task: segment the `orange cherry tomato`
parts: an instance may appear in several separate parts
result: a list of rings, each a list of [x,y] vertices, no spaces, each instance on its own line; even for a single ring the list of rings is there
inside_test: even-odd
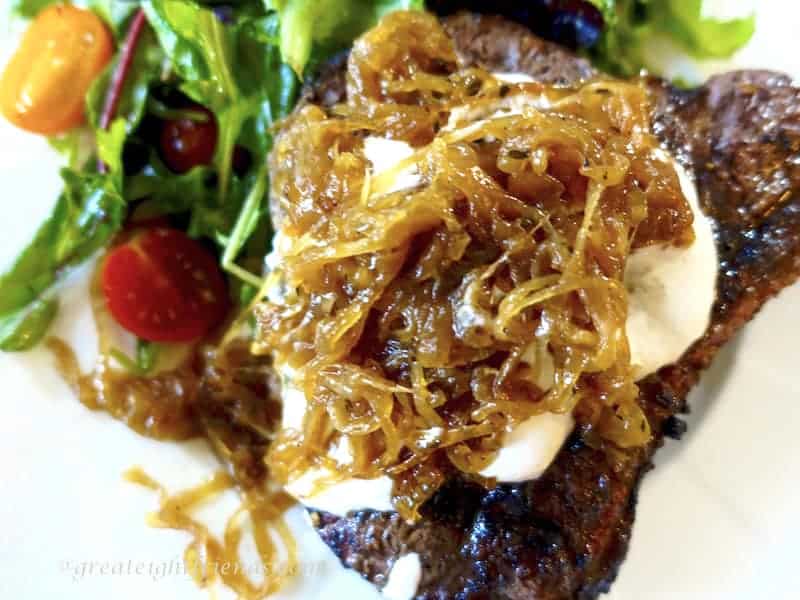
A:
[[[109,62],[113,53],[113,39],[102,20],[91,12],[68,5],[57,4],[47,8],[37,15],[25,34],[20,45],[8,64],[0,82],[0,110],[11,123],[28,131],[48,135],[62,133],[83,123],[86,92],[94,80]]]
[[[223,320],[229,306],[227,288],[216,260],[203,246],[180,231],[165,227],[154,227],[143,231],[111,251],[104,260],[101,275],[102,290],[110,313],[121,326],[142,339],[155,342],[189,342],[199,339]]]

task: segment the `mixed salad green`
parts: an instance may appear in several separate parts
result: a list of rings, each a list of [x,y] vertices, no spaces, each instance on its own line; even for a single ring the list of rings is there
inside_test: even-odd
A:
[[[86,95],[86,127],[52,138],[52,143],[69,159],[61,174],[65,185],[51,215],[10,268],[0,276],[0,349],[8,352],[29,349],[44,336],[58,309],[57,285],[64,275],[109,245],[126,224],[162,218],[215,249],[233,297],[244,307],[260,287],[263,257],[269,250],[271,235],[267,198],[268,176],[265,158],[271,147],[273,126],[295,106],[301,79],[392,10],[425,9],[423,0],[243,0],[229,4],[181,0],[89,0],[88,7],[103,19],[116,40],[116,55]],[[746,42],[753,32],[753,18],[722,22],[702,17],[701,0],[591,0],[602,15],[601,31],[584,50],[604,68],[625,76],[644,68],[642,46],[653,33],[669,35],[698,57],[727,56]],[[153,136],[152,123],[178,118],[201,123],[212,118],[216,125],[216,142],[208,163],[177,170],[165,158]],[[18,18],[32,18],[54,0],[14,0],[12,8]],[[505,12],[521,21],[519,3],[462,3],[465,8]],[[546,3],[553,14],[583,3],[550,1]],[[83,146],[87,137],[93,141],[88,161]],[[151,361],[152,352],[142,352],[142,369]]]
[[[727,58],[749,41],[755,30],[755,20],[753,16],[738,19],[722,20],[703,14],[703,0],[590,0],[601,10],[605,23],[604,31],[597,45],[591,49],[591,55],[602,68],[621,76],[632,76],[648,66],[644,50],[649,39],[656,35],[669,37],[693,57],[701,59],[718,58]]]

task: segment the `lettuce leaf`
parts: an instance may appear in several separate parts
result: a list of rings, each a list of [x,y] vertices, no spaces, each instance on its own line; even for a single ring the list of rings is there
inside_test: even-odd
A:
[[[58,299],[51,296],[38,299],[16,312],[0,318],[0,350],[8,352],[17,352],[27,350],[34,346],[44,335],[57,314],[58,308]]]
[[[755,30],[755,17],[721,20],[702,16],[702,0],[674,0],[663,3],[663,21],[660,21],[660,29],[669,33],[687,50],[696,58],[727,58],[749,41]]]
[[[688,53],[697,59],[728,58],[749,41],[755,31],[755,16],[724,21],[702,15],[702,0],[589,0],[601,9],[607,25],[600,41],[590,52],[591,57],[602,69],[621,76],[631,76],[648,67],[643,50],[646,40],[654,35],[666,35],[676,42]]]
[[[266,0],[268,8],[276,11],[280,19],[280,48],[285,61],[301,76],[312,55],[312,49],[316,45],[324,49],[326,55],[347,46],[359,35],[375,24],[381,17],[390,12],[398,10],[424,9],[424,0]]]

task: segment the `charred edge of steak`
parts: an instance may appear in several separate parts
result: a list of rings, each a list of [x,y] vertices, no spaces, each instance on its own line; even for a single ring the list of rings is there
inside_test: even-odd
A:
[[[696,177],[702,209],[715,221],[720,263],[716,301],[710,329],[679,361],[641,382],[641,401],[655,435],[652,443],[612,465],[605,453],[586,446],[577,435],[570,439],[542,479],[487,490],[461,480],[452,481],[425,506],[421,522],[410,526],[395,514],[362,511],[343,519],[322,513],[312,514],[320,535],[346,565],[381,586],[396,558],[411,551],[420,554],[424,572],[417,598],[424,599],[495,598],[553,600],[594,598],[608,590],[627,551],[639,484],[663,438],[676,432],[675,415],[685,410],[685,397],[718,350],[771,297],[800,275],[800,93],[783,74],[746,70],[717,77],[693,91],[680,91],[657,79],[648,81],[654,106],[652,128],[665,145]],[[461,14],[444,21],[465,65],[479,64],[492,71],[524,72],[547,83],[574,84],[597,74],[587,62],[501,18]],[[304,101],[330,105],[345,98],[344,57],[341,56],[305,92]]]

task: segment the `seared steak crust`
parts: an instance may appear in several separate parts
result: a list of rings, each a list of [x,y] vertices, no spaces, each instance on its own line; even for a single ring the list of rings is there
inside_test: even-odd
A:
[[[460,480],[453,481],[426,505],[421,522],[410,526],[395,514],[363,511],[343,519],[319,512],[313,515],[321,536],[346,565],[380,586],[396,558],[411,551],[419,554],[424,568],[418,599],[591,599],[608,590],[627,551],[639,484],[664,436],[679,436],[684,430],[676,415],[686,410],[686,395],[718,350],[771,297],[800,275],[800,92],[785,75],[747,70],[716,77],[700,88],[683,92],[658,79],[648,81],[653,101],[652,127],[667,148],[696,176],[702,209],[716,222],[720,262],[717,297],[709,330],[679,361],[641,382],[641,399],[655,436],[648,446],[612,460],[605,452],[588,448],[577,435],[569,440],[545,475],[537,480],[488,490]],[[495,17],[462,14],[445,20],[464,64],[479,64],[493,71],[525,72],[541,81],[563,84],[576,83],[597,74],[587,62],[539,39],[521,27]],[[331,104],[343,98],[342,59],[305,92],[307,101]]]

